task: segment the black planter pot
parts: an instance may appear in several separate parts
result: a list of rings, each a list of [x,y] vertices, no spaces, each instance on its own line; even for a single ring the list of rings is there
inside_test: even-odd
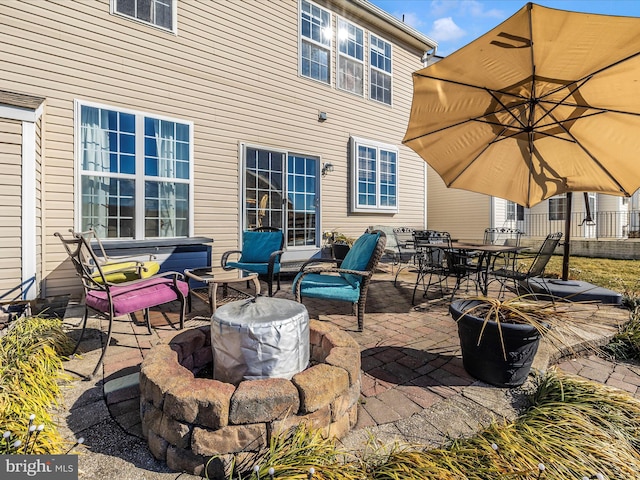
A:
[[[337,266],[339,267],[350,249],[350,246],[346,244],[334,243],[332,246],[332,251],[333,257],[337,262]]]
[[[491,321],[487,322],[479,344],[480,333],[484,323],[484,319],[463,312],[482,302],[478,300],[456,300],[451,303],[449,310],[452,316],[458,325],[458,332],[462,350],[463,364],[466,371],[475,378],[493,385],[503,387],[515,387],[524,383],[529,373],[538,348],[541,336],[537,329],[531,325],[500,323],[505,346],[507,360],[505,361],[496,322]]]

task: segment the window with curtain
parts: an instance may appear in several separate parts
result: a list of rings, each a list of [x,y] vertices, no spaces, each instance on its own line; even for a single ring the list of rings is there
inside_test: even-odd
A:
[[[329,84],[331,83],[331,74],[330,70],[331,60],[331,38],[332,34],[331,19],[331,13],[327,10],[305,0],[302,0],[300,6],[300,20],[301,52],[300,61],[301,75],[316,80]]]
[[[398,211],[398,150],[395,146],[356,137],[351,137],[352,183],[352,212],[388,213]]]
[[[566,212],[566,195],[562,194],[564,195],[554,197],[549,199],[548,203],[549,211],[549,220],[565,220]]]
[[[175,15],[177,4],[177,0],[111,0],[111,6],[112,12],[135,20],[140,22],[171,31],[176,31],[175,19]]]
[[[363,92],[364,64],[364,30],[361,28],[343,19],[338,19],[338,62],[337,85],[340,89],[362,96]]]
[[[132,238],[137,239],[154,238],[185,237],[190,235],[191,213],[190,204],[192,152],[192,123],[148,116],[144,114],[85,104],[79,104],[76,123],[80,169],[80,230],[86,230],[92,227],[101,238]]]
[[[390,105],[392,101],[392,49],[390,43],[372,34],[370,34],[370,99],[378,101]]]

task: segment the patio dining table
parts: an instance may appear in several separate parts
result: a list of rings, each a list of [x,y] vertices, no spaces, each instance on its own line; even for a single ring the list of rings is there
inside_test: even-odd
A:
[[[476,275],[476,282],[483,294],[487,296],[490,271],[494,258],[501,255],[510,254],[514,254],[525,248],[521,246],[488,244],[455,241],[450,243],[449,247],[453,253],[460,254],[462,258],[467,257],[471,258],[474,254],[477,255],[477,259],[476,269],[466,269],[467,275]]]

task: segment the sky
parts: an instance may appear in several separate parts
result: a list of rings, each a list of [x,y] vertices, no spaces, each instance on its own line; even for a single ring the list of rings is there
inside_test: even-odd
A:
[[[526,0],[369,0],[370,2],[394,16],[408,24],[437,42],[437,55],[447,56],[493,28],[512,15],[526,4]],[[538,0],[533,3],[556,9],[594,13],[640,17],[640,0]]]

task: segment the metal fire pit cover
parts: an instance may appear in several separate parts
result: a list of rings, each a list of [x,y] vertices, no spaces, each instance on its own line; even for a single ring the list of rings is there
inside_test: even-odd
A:
[[[237,301],[219,307],[212,316],[211,327],[211,339],[214,369],[213,378],[222,382],[236,384],[243,380],[251,380],[271,378],[283,378],[290,379],[308,366],[310,353],[309,328],[309,315],[304,305],[291,300],[260,296],[254,299]]]

